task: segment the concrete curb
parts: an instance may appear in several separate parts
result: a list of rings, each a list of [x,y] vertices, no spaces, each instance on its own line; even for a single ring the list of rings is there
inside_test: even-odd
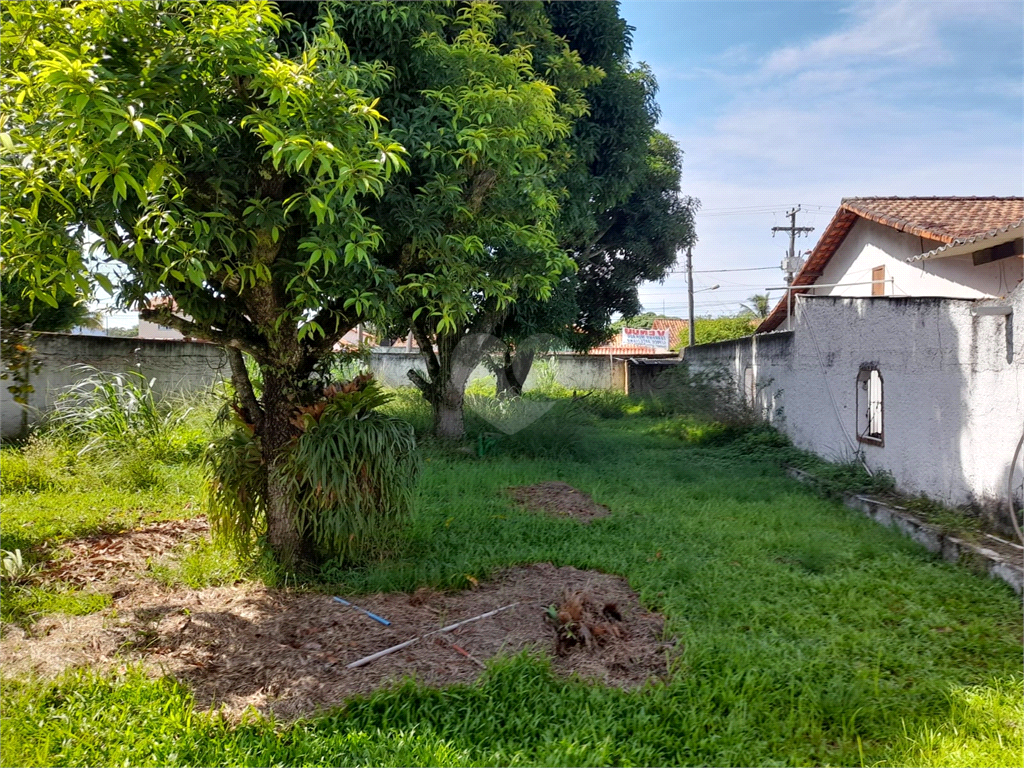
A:
[[[939,527],[923,522],[902,508],[889,505],[864,495],[844,494],[843,501],[844,505],[860,512],[884,526],[897,530],[949,562],[978,566],[991,577],[999,579],[1009,584],[1016,593],[1024,598],[1024,553],[1014,561],[993,550],[943,532]],[[787,467],[787,474],[797,480],[815,486],[819,482],[814,476],[800,469]]]

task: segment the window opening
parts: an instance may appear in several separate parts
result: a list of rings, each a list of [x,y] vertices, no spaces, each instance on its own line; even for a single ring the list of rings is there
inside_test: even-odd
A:
[[[857,392],[858,440],[877,445],[882,445],[884,441],[883,416],[883,380],[877,368],[862,368],[858,375],[857,382]]]

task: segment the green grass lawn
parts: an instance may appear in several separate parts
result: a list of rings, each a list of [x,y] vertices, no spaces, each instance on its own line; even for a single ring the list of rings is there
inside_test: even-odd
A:
[[[631,693],[554,676],[543,659],[521,656],[493,661],[478,684],[437,690],[407,684],[297,723],[279,724],[257,718],[236,727],[192,708],[188,689],[169,680],[149,680],[131,670],[110,678],[71,674],[53,683],[6,682],[1,693],[0,760],[4,765],[791,765],[1020,765],[1024,757],[1021,604],[1008,586],[938,560],[914,544],[786,477],[763,435],[671,430],[648,416],[615,419],[580,418],[571,430],[556,422],[498,445],[481,457],[425,442],[418,505],[400,557],[356,571],[325,571],[323,578],[355,591],[410,590],[422,585],[460,587],[504,565],[544,561],[624,575],[649,608],[661,611],[684,648],[665,683]],[[0,532],[32,547],[44,538],[78,535],[107,524],[128,525],[141,516],[183,514],[199,490],[180,484],[164,501],[142,495],[132,504],[120,490],[94,490],[80,497],[52,490],[5,495]],[[592,495],[614,513],[587,526],[521,511],[503,493],[507,486],[562,480]]]

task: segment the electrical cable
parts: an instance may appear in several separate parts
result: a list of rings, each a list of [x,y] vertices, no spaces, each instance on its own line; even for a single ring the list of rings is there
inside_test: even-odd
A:
[[[712,273],[738,272],[755,271],[778,270],[778,266],[773,266],[771,267],[745,268],[735,268],[715,270],[694,270],[693,274]],[[686,274],[686,270],[671,270],[669,274]]]
[[[1018,458],[1024,445],[1024,433],[1018,443],[1013,458],[1010,464],[1007,481],[1007,492],[1009,507],[1009,514],[1015,531],[1022,544],[1024,544],[1024,535],[1018,522],[1016,513],[1014,509],[1013,478]]]

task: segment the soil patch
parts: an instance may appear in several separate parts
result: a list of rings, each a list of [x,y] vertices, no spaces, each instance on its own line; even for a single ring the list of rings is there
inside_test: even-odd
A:
[[[571,517],[581,521],[585,524],[596,518],[605,517],[611,514],[609,509],[593,501],[589,495],[580,491],[565,483],[551,481],[529,486],[516,487],[507,489],[513,498],[528,508],[561,517]]]
[[[413,594],[391,593],[353,597],[354,603],[393,622],[387,627],[325,595],[274,590],[253,586],[211,588],[195,591],[137,590],[115,603],[115,610],[83,617],[50,617],[26,632],[11,628],[0,643],[0,664],[6,676],[31,672],[48,676],[77,665],[104,668],[139,660],[155,673],[168,672],[191,684],[199,707],[224,706],[229,716],[237,717],[249,706],[287,720],[340,704],[348,696],[374,691],[409,675],[434,686],[471,682],[481,674],[483,661],[529,648],[550,656],[554,670],[629,689],[665,674],[674,644],[662,641],[664,618],[644,610],[624,578],[544,563],[506,569],[474,590],[450,593],[422,589]],[[615,625],[599,642],[568,643],[554,615],[572,601],[596,607],[593,620]],[[346,670],[346,665],[373,653],[456,622],[515,602],[515,607],[444,634],[426,638],[362,667]]]
[[[145,571],[148,560],[162,557],[183,542],[199,538],[209,533],[209,525],[204,516],[185,520],[173,520],[121,533],[97,535],[74,540],[60,547],[55,553],[56,557],[40,574],[42,581],[64,581],[81,587],[92,586],[97,587]]]

